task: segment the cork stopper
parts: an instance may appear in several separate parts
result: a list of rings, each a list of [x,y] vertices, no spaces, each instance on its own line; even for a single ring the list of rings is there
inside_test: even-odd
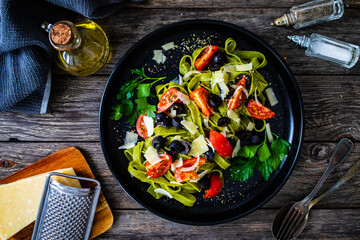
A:
[[[70,43],[72,39],[72,33],[71,28],[67,25],[63,23],[59,23],[59,24],[54,25],[51,30],[50,36],[52,41],[56,44],[61,45],[65,45]]]

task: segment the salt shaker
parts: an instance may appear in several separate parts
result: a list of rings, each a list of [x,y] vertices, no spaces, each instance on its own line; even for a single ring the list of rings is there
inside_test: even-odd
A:
[[[354,66],[357,62],[359,58],[359,46],[348,43],[314,33],[310,37],[302,36],[287,36],[292,42],[301,47],[306,48],[305,55],[315,57],[332,62],[336,63],[344,67],[350,68]]]
[[[324,22],[331,21],[338,19],[342,17],[344,12],[344,5],[342,0],[315,0],[299,5],[293,6],[289,11],[289,12],[278,18],[274,21],[273,25],[280,26],[288,26],[293,25],[294,29],[299,29],[305,27],[317,24]]]

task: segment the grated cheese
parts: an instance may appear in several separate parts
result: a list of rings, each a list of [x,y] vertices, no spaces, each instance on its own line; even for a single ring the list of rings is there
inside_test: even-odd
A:
[[[208,145],[203,135],[200,135],[199,137],[194,140],[193,141],[191,144],[191,149],[189,153],[193,156],[197,156],[201,155],[209,150]]]
[[[190,103],[190,97],[189,99],[188,95],[185,94],[179,91],[178,90],[178,94],[177,94],[179,98],[181,101],[182,102],[187,105],[191,104]]]
[[[162,64],[166,61],[166,57],[163,53],[162,50],[155,50],[153,51],[154,55],[152,59],[158,63],[158,64]]]
[[[169,192],[162,188],[158,188],[153,191],[156,193],[158,193],[166,196],[170,198],[174,198],[173,197]]]
[[[278,102],[278,101],[274,93],[272,88],[267,88],[265,91],[265,92],[267,96],[271,106],[275,106]]]
[[[198,130],[198,126],[192,122],[186,120],[182,120],[180,123],[193,135],[197,133],[198,132],[197,128]]]
[[[152,165],[153,165],[161,161],[161,159],[160,159],[156,149],[154,147],[150,146],[151,147],[148,147],[144,155],[145,159]]]
[[[177,170],[175,169],[178,168],[182,166],[183,165],[183,161],[181,157],[180,158],[175,161],[175,162],[171,164],[171,170],[173,171]]]
[[[153,135],[154,133],[154,122],[153,118],[146,116],[145,117],[144,115],[143,120],[145,124],[148,136],[149,137]]]
[[[171,49],[175,48],[174,42],[170,42],[161,46],[164,51],[167,51]]]
[[[127,130],[124,142],[124,145],[121,146],[117,149],[129,149],[133,147],[134,147],[137,142],[138,138],[138,134],[128,131]]]

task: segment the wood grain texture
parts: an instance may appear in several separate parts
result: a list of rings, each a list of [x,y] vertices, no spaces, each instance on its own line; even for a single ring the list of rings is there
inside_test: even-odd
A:
[[[305,2],[302,0],[295,0],[281,1],[265,0],[261,1],[257,0],[213,0],[209,1],[205,0],[198,0],[194,1],[190,0],[146,0],[142,3],[135,3],[129,4],[130,7],[141,8],[172,8],[176,7],[187,8],[211,8],[244,8],[245,5],[246,8],[259,7],[284,8],[289,8],[295,5],[299,5]],[[360,6],[359,1],[355,0],[344,0],[345,7],[351,7],[351,8]]]
[[[54,170],[72,167],[78,176],[90,178],[94,178],[94,176],[84,157],[79,150],[74,147],[66,147],[24,168],[23,168],[7,177],[0,180],[0,184],[7,184],[18,180]],[[108,204],[103,194],[101,192],[100,194],[97,206],[90,238],[93,238],[101,234],[110,228],[113,223],[113,216]],[[22,230],[11,238],[12,240],[21,239],[31,239],[33,227],[29,226]]]
[[[62,76],[55,76],[49,107],[49,113],[44,115],[31,115],[6,112],[0,114],[0,120],[1,124],[0,133],[0,141],[99,141],[98,122],[98,113],[100,105],[101,96],[108,78],[107,76],[76,77]],[[360,86],[358,82],[359,77],[354,75],[346,76],[341,76],[295,75],[302,94],[305,112],[305,141],[335,141],[344,135],[352,136],[355,140],[360,140],[360,119],[358,118],[360,102]]]
[[[271,224],[278,210],[265,210],[261,209],[243,218],[228,223],[211,226],[192,226],[179,224],[164,220],[146,211],[115,210],[115,226],[107,232],[101,235],[101,239],[140,239],[144,240],[151,239],[213,239],[217,240],[230,239],[273,239],[271,232]],[[360,234],[360,229],[358,225],[360,218],[360,209],[350,209],[322,210],[315,209],[310,211],[309,221],[305,229],[297,239],[358,239]]]
[[[5,158],[13,160],[16,164],[12,168],[6,169],[0,169],[0,179],[5,177],[35,162],[43,156],[45,156],[57,150],[70,145],[76,146],[83,153],[95,176],[102,184],[102,189],[107,200],[112,209],[141,209],[143,208],[130,198],[122,189],[113,177],[106,163],[99,143],[70,142],[56,143],[11,143],[0,143],[0,158]],[[302,199],[310,192],[322,175],[326,168],[329,155],[335,147],[336,143],[322,142],[315,143],[305,143],[302,147],[300,157],[292,174],[287,182],[276,196],[267,203],[263,208],[272,209],[277,209],[284,205],[285,203]],[[325,198],[313,207],[315,208],[360,208],[360,173],[358,173],[345,184],[333,193]],[[324,192],[337,182],[358,159],[360,154],[359,144],[355,144],[354,150],[346,160],[330,174],[319,194]]]

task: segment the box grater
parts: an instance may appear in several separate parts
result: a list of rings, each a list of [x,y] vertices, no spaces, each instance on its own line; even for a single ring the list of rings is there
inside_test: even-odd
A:
[[[97,180],[89,178],[75,176],[52,172],[47,176],[38,212],[32,237],[32,240],[39,240],[37,239],[48,240],[59,239],[68,240],[89,239],[89,237],[96,208],[101,189],[100,184]],[[77,188],[64,185],[57,182],[50,177],[57,176],[93,182],[97,186],[88,188]]]

